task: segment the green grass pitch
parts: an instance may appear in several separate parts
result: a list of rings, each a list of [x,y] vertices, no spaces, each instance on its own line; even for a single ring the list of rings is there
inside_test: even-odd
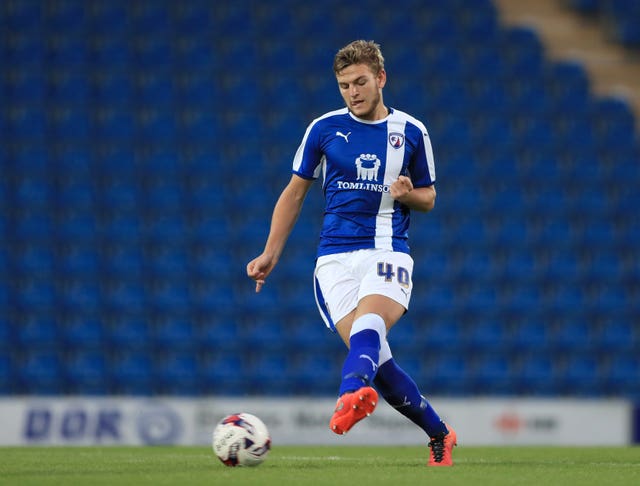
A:
[[[428,484],[459,485],[581,485],[640,485],[640,447],[459,447],[454,450],[455,467],[451,468],[426,468],[427,447],[274,446],[265,463],[255,468],[228,468],[222,465],[207,447],[109,447],[0,447],[0,485],[7,485],[250,485],[262,486],[279,485],[407,485]]]

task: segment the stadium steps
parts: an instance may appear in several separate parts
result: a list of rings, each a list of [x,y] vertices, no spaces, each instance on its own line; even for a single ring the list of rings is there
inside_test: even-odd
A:
[[[600,96],[621,96],[631,103],[637,116],[640,116],[640,58],[608,37],[596,20],[580,16],[564,2],[559,0],[538,0],[534,2],[517,2],[510,0],[494,0],[502,22],[508,25],[530,26],[539,34],[551,59],[577,60],[585,65],[592,79],[594,92]]]

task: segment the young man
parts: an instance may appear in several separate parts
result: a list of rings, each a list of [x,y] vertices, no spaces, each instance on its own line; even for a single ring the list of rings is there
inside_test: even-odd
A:
[[[344,365],[336,409],[330,423],[331,431],[345,435],[357,422],[373,413],[378,400],[378,391],[388,403],[423,429],[429,435],[430,456],[428,464],[432,466],[449,466],[453,464],[451,455],[457,439],[454,430],[443,422],[419,391],[415,383],[394,361],[386,337],[387,333],[408,309],[412,288],[413,261],[409,254],[408,235],[410,209],[427,212],[433,209],[436,195],[434,161],[427,129],[421,122],[401,111],[389,108],[383,102],[382,90],[386,82],[384,60],[378,44],[372,42],[357,40],[340,49],[335,57],[333,68],[346,108],[327,113],[310,124],[294,157],[292,178],[278,199],[273,212],[270,231],[263,253],[247,264],[247,275],[255,281],[257,293],[277,263],[290,233],[299,215],[305,197],[313,181],[323,173],[326,205],[315,270],[315,290],[318,307],[327,326],[338,333],[349,349]]]

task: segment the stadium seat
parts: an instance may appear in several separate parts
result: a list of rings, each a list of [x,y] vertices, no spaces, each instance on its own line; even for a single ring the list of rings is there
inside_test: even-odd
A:
[[[63,365],[59,354],[55,351],[45,349],[43,350],[31,350],[22,361],[18,363],[19,384],[17,388],[19,393],[39,395],[47,395],[58,394],[65,391],[65,383],[63,369]]]
[[[108,361],[103,352],[98,350],[87,350],[79,350],[71,356],[65,359],[64,364],[65,369],[64,373],[66,385],[65,386],[69,393],[80,395],[106,395],[112,390],[110,381]]]
[[[47,312],[39,313],[33,311],[26,312],[21,321],[16,327],[17,335],[16,334],[17,342],[26,349],[41,350],[54,349],[61,341],[61,333],[60,328],[54,317]]]
[[[595,345],[595,332],[589,323],[585,314],[577,312],[571,319],[563,322],[553,334],[551,343],[552,349],[561,352],[570,352],[574,351],[585,352],[593,349]]]
[[[247,375],[248,381],[246,388],[247,392],[252,395],[288,395],[292,393],[294,381],[292,374],[288,371],[292,368],[290,361],[284,353],[271,354],[273,353],[262,352],[254,356],[252,360],[252,371]]]
[[[154,345],[163,350],[174,350],[195,351],[196,347],[196,331],[193,324],[188,320],[175,316],[167,315],[169,316],[162,315],[155,324],[152,331],[153,341]]]
[[[155,380],[156,376],[156,369],[154,361],[149,354],[138,351],[119,351],[117,355],[112,358],[110,368],[110,373],[113,380],[113,385],[109,391],[113,394],[119,394],[135,396],[146,396],[158,393],[159,389]]]
[[[563,371],[559,377],[562,384],[562,393],[567,395],[593,397],[597,396],[603,385],[603,366],[594,355],[588,355],[578,353],[569,355]]]
[[[195,353],[189,352],[172,351],[160,356],[156,365],[157,373],[157,381],[160,392],[166,395],[193,396],[198,396],[201,392],[201,385],[199,371],[199,365]]]
[[[560,390],[557,378],[559,364],[559,360],[558,356],[551,353],[538,352],[526,356],[522,364],[516,372],[517,378],[517,393],[524,396],[537,396],[552,397],[558,394]]]
[[[491,353],[487,355],[483,354],[473,363],[470,373],[471,389],[473,394],[480,395],[506,395],[514,393],[513,366],[509,358],[503,355]]]
[[[627,395],[637,396],[640,391],[640,384],[638,377],[640,374],[640,360],[634,352],[629,353],[616,353],[611,360],[606,379],[607,383],[606,388],[608,392],[615,396],[629,396]]]
[[[17,393],[18,390],[15,389],[17,380],[14,373],[13,366],[9,353],[4,352],[0,352],[0,396],[5,396],[13,393]]]
[[[62,339],[68,349],[92,351],[99,350],[105,346],[106,339],[106,334],[102,322],[89,314],[85,315],[72,313],[68,320],[61,323],[61,329]]]
[[[150,348],[152,343],[152,338],[151,327],[145,318],[134,314],[121,313],[106,317],[107,323],[106,327],[107,337],[107,342],[114,350],[125,350],[130,349],[135,351],[144,352]]]
[[[247,360],[245,355],[223,349],[214,349],[209,353],[205,353],[199,365],[199,369],[202,382],[201,386],[204,393],[225,396],[239,396],[246,395],[249,391],[249,377],[250,371],[246,371],[247,365]]]
[[[309,396],[332,396],[336,394],[339,384],[340,369],[341,363],[332,356],[320,355],[316,354],[306,354],[300,359],[296,359],[287,374],[291,375],[293,383],[291,392],[292,394]]]
[[[443,352],[435,351],[427,355],[427,359],[424,365],[423,381],[421,384],[424,386],[425,392],[432,396],[437,395],[444,396],[448,395],[459,396],[467,396],[470,392],[472,383],[473,375],[472,367],[467,358],[457,354],[451,353],[449,349],[443,348]],[[402,367],[402,360],[400,364]]]

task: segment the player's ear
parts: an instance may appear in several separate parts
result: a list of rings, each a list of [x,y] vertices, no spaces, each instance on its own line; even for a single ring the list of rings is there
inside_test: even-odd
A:
[[[386,75],[386,71],[383,69],[381,69],[377,76],[377,79],[379,88],[383,88],[385,86],[387,77]]]

